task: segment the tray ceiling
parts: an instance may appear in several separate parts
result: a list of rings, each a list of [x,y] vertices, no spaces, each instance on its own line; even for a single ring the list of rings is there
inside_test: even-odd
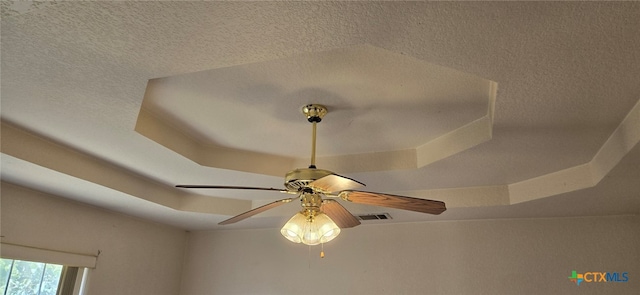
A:
[[[638,142],[640,138],[640,43],[640,2],[244,2],[125,2],[97,1],[31,5],[2,2],[1,47],[2,187],[17,185],[187,229],[218,229],[217,221],[281,197],[270,193],[188,190],[173,188],[179,183],[282,187],[282,177],[291,168],[308,165],[310,129],[299,110],[306,103],[326,103],[331,113],[318,125],[319,165],[364,182],[367,190],[444,200],[450,209],[437,217],[345,204],[355,214],[387,212],[394,218],[385,222],[624,214],[640,213],[640,195]],[[229,228],[277,227],[298,208],[292,204]]]

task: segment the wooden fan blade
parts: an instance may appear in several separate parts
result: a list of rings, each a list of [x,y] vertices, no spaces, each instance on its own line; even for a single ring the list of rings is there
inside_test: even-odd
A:
[[[339,195],[342,199],[356,203],[392,208],[407,210],[432,214],[439,214],[445,211],[446,207],[444,202],[410,197],[378,193],[358,191],[354,191],[342,191]]]
[[[182,188],[186,188],[207,189],[234,189],[255,190],[276,191],[286,193],[288,193],[288,191],[284,189],[269,188],[257,187],[232,186],[207,185],[177,185],[174,187]]]
[[[337,224],[339,228],[349,228],[354,227],[362,223],[345,208],[338,202],[334,200],[327,199],[322,202],[321,211],[327,215]]]
[[[365,186],[365,184],[350,178],[335,174],[330,174],[314,181],[308,185],[312,188],[326,193],[337,192],[352,189],[360,187]]]
[[[289,198],[287,199],[283,199],[272,202],[245,212],[223,221],[218,224],[221,225],[225,225],[235,223],[250,217],[268,210],[279,206],[283,204],[291,202],[294,198]]]

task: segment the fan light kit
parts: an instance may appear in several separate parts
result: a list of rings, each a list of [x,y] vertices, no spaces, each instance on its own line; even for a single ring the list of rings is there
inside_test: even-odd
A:
[[[316,168],[316,126],[328,112],[325,106],[317,104],[308,104],[301,109],[307,119],[312,125],[312,141],[311,162],[308,168],[301,168],[288,172],[285,176],[285,189],[254,187],[209,185],[175,185],[180,188],[235,189],[277,191],[298,196],[294,198],[288,198],[275,201],[240,214],[218,223],[224,225],[237,222],[299,198],[301,202],[302,210],[291,218],[281,229],[281,234],[287,239],[295,243],[302,243],[308,245],[316,245],[328,242],[338,236],[343,228],[350,228],[359,225],[360,221],[337,201],[333,199],[323,199],[323,197],[332,198],[339,198],[345,201],[369,205],[400,209],[432,214],[439,214],[446,211],[445,202],[403,196],[354,190],[365,185],[360,182],[350,178],[336,174],[330,171]]]

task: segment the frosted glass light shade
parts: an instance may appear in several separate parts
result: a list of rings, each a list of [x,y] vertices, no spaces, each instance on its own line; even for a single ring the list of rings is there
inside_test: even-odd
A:
[[[321,212],[312,217],[308,217],[301,213],[295,215],[285,224],[281,230],[282,235],[289,240],[295,243],[302,243],[308,245],[315,245],[328,242],[332,240],[340,234],[340,228],[325,214]]]

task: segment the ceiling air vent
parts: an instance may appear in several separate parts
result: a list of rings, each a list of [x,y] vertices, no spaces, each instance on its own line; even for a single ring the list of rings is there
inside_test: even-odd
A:
[[[383,220],[392,219],[390,215],[387,213],[383,213],[379,214],[371,214],[361,215],[357,215],[357,218],[360,220],[368,221],[369,220]]]

